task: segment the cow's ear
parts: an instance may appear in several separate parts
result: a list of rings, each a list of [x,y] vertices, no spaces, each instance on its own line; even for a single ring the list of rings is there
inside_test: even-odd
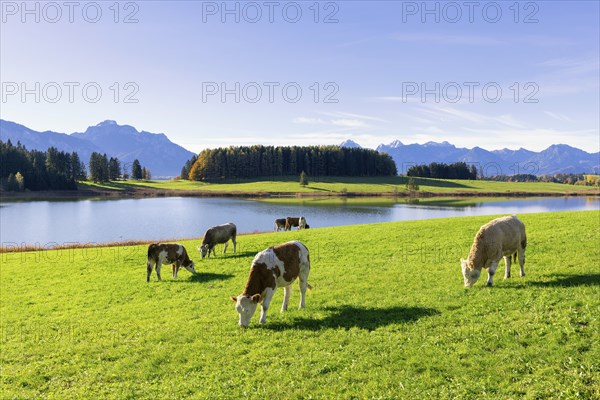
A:
[[[232,301],[237,303],[237,297],[235,296],[230,296],[230,298]]]
[[[252,296],[251,299],[254,303],[259,303],[261,300],[261,296],[260,294],[256,294]]]

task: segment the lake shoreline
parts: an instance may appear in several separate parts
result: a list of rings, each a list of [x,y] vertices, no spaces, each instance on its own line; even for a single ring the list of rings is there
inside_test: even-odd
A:
[[[391,192],[282,192],[257,191],[255,192],[247,191],[189,190],[136,188],[129,188],[120,190],[96,188],[59,191],[12,192],[0,191],[0,202],[6,200],[55,200],[100,198],[107,199],[122,199],[176,197],[183,197],[212,198],[216,197],[233,198],[349,198],[372,197],[395,198],[421,198],[444,197],[512,197],[516,198],[529,197],[571,197],[600,196],[600,190],[596,189],[562,192],[547,192],[541,191],[537,192],[521,191],[475,191],[460,190],[449,192],[415,191]]]

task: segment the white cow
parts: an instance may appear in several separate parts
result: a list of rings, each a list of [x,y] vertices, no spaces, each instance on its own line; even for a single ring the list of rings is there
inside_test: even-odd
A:
[[[524,224],[515,216],[507,216],[505,217],[497,218],[482,226],[476,235],[467,260],[461,259],[461,266],[464,279],[464,285],[468,287],[472,286],[479,278],[482,268],[487,268],[488,272],[487,286],[492,286],[492,282],[497,266],[503,256],[506,264],[505,278],[510,278],[511,257],[518,257],[521,270],[519,275],[524,276],[525,250],[527,243],[525,228]]]

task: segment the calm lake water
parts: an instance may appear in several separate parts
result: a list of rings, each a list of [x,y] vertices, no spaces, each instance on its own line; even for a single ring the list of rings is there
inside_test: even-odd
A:
[[[445,199],[421,200],[415,204],[382,199],[314,200],[288,200],[284,203],[225,198],[185,198],[169,197],[164,198],[106,200],[0,202],[0,241],[2,245],[21,244],[48,246],[67,243],[97,243],[127,240],[163,240],[200,237],[208,227],[227,222],[235,222],[239,233],[273,230],[273,219],[289,216],[305,216],[311,228],[392,221],[499,214],[517,214],[556,211],[585,210],[598,210],[600,206],[600,197],[576,197],[513,199]]]

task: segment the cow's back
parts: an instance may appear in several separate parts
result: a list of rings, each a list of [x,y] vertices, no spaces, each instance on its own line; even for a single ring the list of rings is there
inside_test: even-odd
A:
[[[500,243],[503,254],[513,253],[519,248],[526,239],[525,232],[525,225],[515,216],[503,217],[493,220],[481,227],[475,239],[486,246],[486,248],[493,249]]]
[[[253,260],[253,264],[265,264],[269,270],[273,271],[276,277],[277,286],[287,286],[297,279],[302,269],[310,268],[309,253],[307,247],[297,241],[292,241],[271,247],[257,254]]]
[[[232,223],[222,224],[223,225],[214,226],[206,230],[204,235],[202,244],[213,244],[222,243],[226,242],[237,234],[237,229],[235,224]]]

